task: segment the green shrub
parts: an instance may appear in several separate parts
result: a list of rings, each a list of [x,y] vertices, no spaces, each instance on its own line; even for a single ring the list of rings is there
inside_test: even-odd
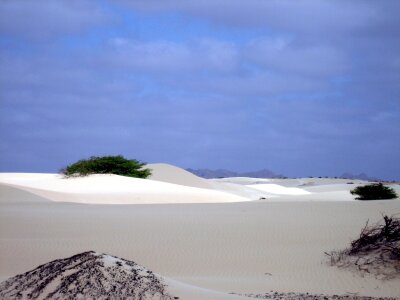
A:
[[[351,190],[351,194],[356,195],[358,195],[357,200],[373,200],[390,199],[397,198],[398,196],[394,190],[393,188],[385,186],[381,183],[373,183],[368,185],[356,187],[355,189]]]
[[[107,156],[99,157],[93,156],[88,159],[82,159],[75,163],[68,166],[64,169],[60,171],[67,177],[86,176],[92,174],[113,174],[131,177],[142,178],[146,178],[151,175],[151,170],[144,168],[145,164],[134,159],[133,160],[129,160],[120,155],[116,156]]]

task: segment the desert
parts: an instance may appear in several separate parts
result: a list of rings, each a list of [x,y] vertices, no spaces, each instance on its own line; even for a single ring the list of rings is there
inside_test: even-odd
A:
[[[0,0],[0,300],[46,299],[113,300],[232,300],[236,299],[327,300],[400,300],[400,0],[190,0]]]
[[[90,251],[134,262],[159,276],[165,284],[166,295],[148,294],[136,299],[171,299],[166,296],[181,299],[249,299],[250,295],[272,299],[282,296],[286,299],[305,299],[340,296],[344,299],[368,299],[363,297],[397,298],[400,294],[400,277],[384,280],[371,274],[331,266],[325,252],[346,248],[352,239],[356,238],[367,220],[372,223],[380,220],[383,214],[393,215],[400,213],[399,200],[356,201],[349,190],[365,182],[354,180],[349,185],[342,179],[320,179],[316,178],[284,179],[233,178],[215,179],[203,179],[177,167],[165,164],[149,164],[154,174],[148,179],[131,178],[115,175],[92,175],[88,177],[64,178],[58,174],[0,173],[1,192],[0,209],[0,281],[6,282],[8,278],[34,269],[40,265]],[[400,186],[392,183],[393,188],[399,193]]]

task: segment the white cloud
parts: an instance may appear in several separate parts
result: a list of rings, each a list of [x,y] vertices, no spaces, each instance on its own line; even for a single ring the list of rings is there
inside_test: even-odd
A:
[[[116,38],[110,41],[111,46],[103,57],[105,64],[118,67],[127,68],[140,71],[147,73],[158,72],[174,72],[197,71],[201,72],[205,71],[220,72],[229,72],[234,71],[238,63],[238,50],[234,44],[227,42],[210,39],[203,39],[180,43],[162,40],[156,41],[144,41]]]
[[[111,19],[110,15],[107,15],[96,2],[85,0],[62,0],[58,1],[46,0],[24,1],[25,0],[6,0],[0,2],[0,33],[16,37],[21,37],[40,41],[47,40],[62,34],[75,34],[83,31],[92,26],[109,22]]]
[[[364,26],[368,26],[379,17],[378,13],[368,1],[346,1],[304,0],[300,1],[282,0],[249,0],[245,1],[239,0],[212,0],[196,1],[162,0],[143,1],[139,0],[119,0],[119,2],[129,7],[139,10],[150,12],[161,12],[170,11],[177,12],[210,20],[215,23],[233,26],[268,27],[272,29],[287,30],[293,32],[323,32],[336,33],[350,31],[358,29]]]
[[[323,45],[299,45],[287,39],[277,38],[260,38],[250,42],[247,46],[245,51],[245,55],[250,61],[263,67],[268,70],[299,74],[304,76],[315,75],[319,76],[330,75],[338,75],[338,73],[346,71],[349,65],[345,58],[344,54],[337,48]]]

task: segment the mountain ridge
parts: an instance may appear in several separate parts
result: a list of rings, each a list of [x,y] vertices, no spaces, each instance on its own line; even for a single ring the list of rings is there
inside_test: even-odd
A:
[[[187,168],[185,170],[197,176],[208,179],[218,178],[237,177],[267,178],[277,178],[281,179],[284,178],[288,178],[286,175],[278,174],[266,168],[254,171],[238,172],[226,169],[210,169],[206,168],[198,169]],[[340,176],[330,176],[333,178],[339,178],[356,180],[356,179],[368,181],[383,181],[375,177],[372,177],[363,172],[359,174],[354,174],[349,172],[345,172]]]
[[[277,174],[266,168],[259,170],[255,171],[241,172],[237,172],[225,169],[196,169],[188,168],[187,171],[192,173],[200,177],[208,179],[215,178],[238,177],[242,177],[265,178],[285,178],[285,175]]]

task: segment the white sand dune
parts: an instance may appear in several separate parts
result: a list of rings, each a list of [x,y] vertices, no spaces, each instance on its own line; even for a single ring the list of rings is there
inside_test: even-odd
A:
[[[0,298],[5,299],[102,299],[137,299],[162,300],[187,299],[197,300],[204,299],[226,300],[242,299],[246,298],[199,288],[166,278],[147,269],[134,262],[113,256],[92,251],[87,251],[69,257],[56,260],[42,264],[33,270],[18,275],[0,283]]]
[[[280,202],[295,201],[355,201],[355,196],[351,195],[350,191],[358,186],[368,184],[368,182],[360,180],[354,180],[331,178],[309,178],[287,179],[270,179],[248,178],[225,178],[221,179],[214,179],[208,180],[214,185],[213,188],[219,190],[231,193],[254,200],[258,200],[264,198],[268,201],[276,201]],[[400,193],[400,185],[396,184],[389,185]]]
[[[361,184],[350,184],[334,183],[330,183],[332,184],[317,185],[313,185],[301,187],[305,190],[315,193],[331,192],[338,191],[348,191],[348,192],[358,186],[363,185]]]
[[[357,184],[367,184],[367,181],[359,180],[355,180],[336,178],[282,178],[260,178],[238,177],[232,177],[230,178],[210,179],[210,181],[217,182],[232,183],[242,185],[264,184],[268,183],[281,185],[287,187],[293,187],[314,186],[323,186],[335,184],[346,184],[350,183]]]
[[[241,177],[228,177],[226,178],[210,179],[210,181],[216,182],[231,183],[241,185],[261,184],[262,183],[272,183],[270,182],[274,179],[261,178]]]
[[[400,296],[400,280],[381,281],[373,277],[360,275],[325,264],[326,258],[324,252],[347,247],[352,239],[358,236],[367,219],[372,223],[380,219],[382,213],[394,214],[400,212],[400,200],[379,201],[281,202],[255,201],[225,204],[117,205],[86,205],[48,201],[29,203],[31,193],[21,194],[18,188],[7,186],[7,198],[13,197],[13,188],[21,200],[17,203],[0,201],[0,281],[32,269],[43,263],[93,249],[99,252],[108,253],[134,261],[167,278],[179,282],[175,288],[179,290],[185,285],[187,296],[194,291],[186,285],[202,287],[196,290],[197,298],[188,296],[180,299],[230,299],[227,293],[260,293],[272,290],[287,292],[303,292],[333,294],[357,293],[361,295],[382,296]],[[210,290],[220,291],[209,298],[203,295]],[[4,195],[0,185],[0,198]]]
[[[255,189],[273,194],[282,195],[306,195],[311,194],[311,193],[305,190],[299,188],[291,187],[287,187],[276,184],[251,184],[253,185],[248,185],[246,186]]]
[[[360,184],[365,184],[369,183],[367,181],[359,180],[355,180],[336,178],[306,178],[286,179],[282,179],[276,178],[278,179],[271,179],[271,183],[273,183],[281,185],[288,187],[294,187],[311,186],[315,186],[337,184],[345,184],[349,183]]]
[[[115,175],[98,174],[85,177],[71,178],[65,178],[60,175],[56,174],[16,173],[0,173],[0,183],[11,185],[53,201],[98,204],[139,204],[162,203],[210,203],[233,202],[248,201],[249,199],[218,191],[174,184],[146,179],[133,178]]]
[[[250,187],[245,185],[227,182],[218,182],[210,181],[213,187],[213,189],[229,193],[250,199],[251,200],[269,199],[277,197],[277,195],[276,194],[268,193],[268,192],[256,189]]]
[[[0,203],[5,205],[28,204],[32,205],[40,203],[49,203],[50,200],[39,196],[30,192],[14,187],[9,185],[0,183]]]
[[[170,183],[199,188],[207,188],[209,189],[213,187],[206,179],[199,177],[181,168],[168,164],[160,163],[155,164],[149,164],[145,167],[152,170],[152,175],[148,178],[150,179]]]
[[[225,179],[205,179],[197,176],[183,169],[167,164],[149,164],[145,166],[153,170],[150,179],[165,182],[177,184],[186,186],[210,189],[227,193],[246,198],[250,200],[258,200],[262,198],[270,198],[275,197],[275,195],[264,191],[245,186],[243,183],[261,183],[270,182],[270,179],[257,179],[244,177],[240,177]]]
[[[150,164],[146,166],[153,170],[153,174],[151,179],[159,181],[200,188],[211,189],[231,194],[251,200],[256,200],[265,199],[269,201],[352,201],[355,197],[350,194],[350,190],[359,185],[367,184],[367,181],[336,178],[298,178],[294,179],[237,177],[213,179],[207,179],[201,178],[183,169],[167,164]]]
[[[356,238],[367,220],[372,223],[380,219],[383,213],[392,214],[400,213],[400,200],[374,201],[355,201],[349,190],[358,185],[329,179],[314,182],[310,179],[266,179],[210,180],[211,189],[193,187],[153,180],[145,180],[106,175],[91,176],[86,178],[64,179],[56,174],[0,174],[0,281],[35,268],[40,264],[93,249],[102,253],[109,253],[134,261],[165,277],[172,291],[183,299],[241,299],[227,293],[264,293],[273,290],[281,292],[302,292],[330,294],[357,293],[361,295],[396,297],[400,295],[400,279],[385,281],[328,266],[324,252],[347,247],[352,239]],[[253,185],[278,185],[281,195],[255,189]],[[256,198],[262,195],[270,195],[265,201],[242,201]],[[281,190],[300,191],[305,194],[282,194]],[[151,205],[112,205],[115,203],[123,204],[140,203],[154,203]],[[182,176],[176,178],[177,184],[186,178]],[[219,189],[232,193],[220,192],[214,189]],[[106,203],[110,205],[96,205],[96,203]],[[61,203],[56,201],[67,201],[73,203]],[[400,186],[392,185],[398,191]],[[94,205],[81,205],[88,202]]]

